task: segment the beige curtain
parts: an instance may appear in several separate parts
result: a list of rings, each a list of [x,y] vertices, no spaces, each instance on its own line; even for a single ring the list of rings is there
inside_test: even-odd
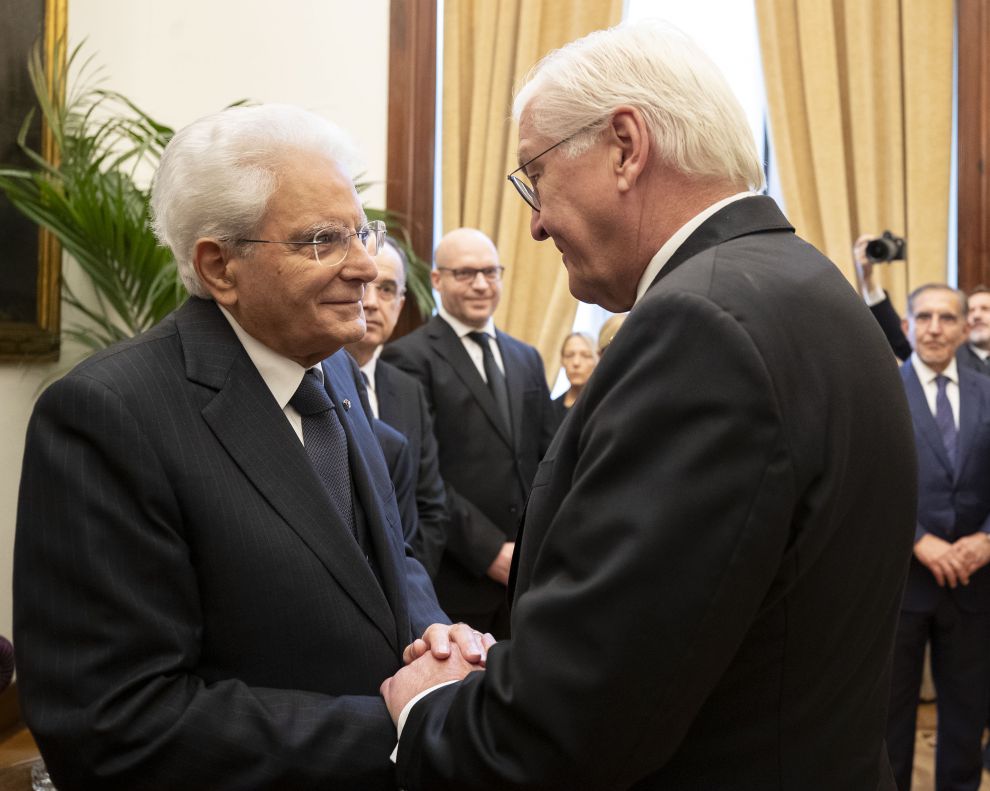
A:
[[[950,172],[953,4],[950,0],[756,0],[770,121],[787,214],[799,234],[823,251],[855,282],[851,248],[856,236],[888,229],[908,239],[908,262],[879,267],[880,280],[902,312],[908,291],[926,282],[946,280]]]
[[[541,352],[549,380],[559,369],[559,347],[572,325],[576,303],[568,293],[566,273],[557,250],[550,242],[536,243],[529,234],[529,209],[504,176],[516,168],[517,126],[511,119],[512,94],[530,68],[546,53],[594,30],[617,24],[621,20],[622,0],[448,0],[444,5],[442,131],[442,231],[464,226],[480,228],[495,241],[506,269],[502,300],[495,317],[497,326],[535,346]]]

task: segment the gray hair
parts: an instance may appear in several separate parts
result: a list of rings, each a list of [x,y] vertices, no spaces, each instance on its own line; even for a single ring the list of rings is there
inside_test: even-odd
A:
[[[643,114],[653,143],[663,161],[684,174],[708,178],[726,178],[755,190],[763,189],[765,177],[753,136],[743,111],[719,69],[704,52],[676,27],[655,20],[622,25],[590,34],[546,55],[530,72],[514,100],[513,115],[517,120],[528,106],[535,130],[551,139],[575,138],[563,147],[566,156],[574,157],[591,146],[599,137],[615,107],[630,105]]]
[[[928,283],[914,289],[907,297],[907,310],[908,316],[913,318],[915,314],[915,305],[918,297],[922,294],[931,291],[945,291],[954,294],[957,298],[961,316],[965,317],[968,311],[968,300],[964,291],[942,283]]]
[[[344,132],[327,120],[308,111],[288,105],[271,104],[251,107],[236,107],[199,119],[176,133],[166,147],[153,183],[151,203],[153,229],[160,242],[172,250],[182,282],[191,295],[210,298],[193,267],[194,244],[205,236],[235,247],[233,240],[249,236],[262,219],[279,181],[279,165],[288,153],[300,150],[329,158],[352,177],[357,160],[355,149]]]

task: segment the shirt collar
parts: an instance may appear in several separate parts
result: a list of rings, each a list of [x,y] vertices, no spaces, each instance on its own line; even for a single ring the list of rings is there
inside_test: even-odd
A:
[[[479,328],[468,325],[450,314],[441,303],[437,308],[438,315],[446,321],[452,327],[459,338],[463,338],[470,333],[475,332],[481,332],[490,336],[491,338],[496,339],[496,333],[493,318],[489,317],[486,323],[483,327]]]
[[[374,351],[370,359],[364,365],[360,366],[360,370],[364,373],[367,378],[367,387],[374,391],[376,367],[378,359],[382,352],[383,346],[379,345]]]
[[[218,304],[221,311],[230,324],[249,357],[276,400],[280,409],[284,409],[298,388],[307,369],[296,362],[277,353],[246,332],[226,309]],[[322,383],[323,375],[322,366],[318,363],[311,367],[315,369]]]
[[[747,190],[725,198],[711,205],[696,215],[679,228],[662,246],[652,259],[644,271],[638,284],[634,305],[638,303],[658,274],[677,250],[702,223],[722,208],[730,203],[755,195]]]
[[[917,352],[913,352],[911,356],[911,360],[919,379],[923,385],[929,384],[935,380],[937,376],[942,375],[958,386],[958,369],[955,356],[953,356],[946,369],[939,374],[928,366],[918,357]]]

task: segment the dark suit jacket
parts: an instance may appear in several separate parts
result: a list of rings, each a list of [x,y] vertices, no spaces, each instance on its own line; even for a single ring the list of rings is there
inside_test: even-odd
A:
[[[408,440],[397,430],[381,420],[372,418],[372,425],[385,459],[389,475],[394,487],[397,506],[400,516],[403,538],[406,543],[413,547],[418,533],[418,517],[415,498],[416,478],[416,466],[412,457]],[[422,560],[417,554],[417,559]]]
[[[555,422],[542,363],[535,349],[498,330],[497,341],[504,365],[514,432],[509,438],[501,425],[494,398],[452,327],[436,315],[427,324],[384,348],[381,358],[417,378],[423,386],[432,417],[439,451],[439,471],[447,487],[447,499],[450,516],[445,554],[436,581],[437,595],[448,611],[493,612],[505,599],[505,588],[484,575],[505,541],[513,541],[535,471],[554,434]]]
[[[388,759],[396,734],[378,691],[380,682],[400,667],[403,647],[431,621],[444,620],[420,563],[405,555],[392,486],[354,384],[353,362],[341,351],[322,364],[348,439],[358,509],[372,541],[383,581],[380,586],[348,529],[329,518],[332,506],[297,436],[222,314],[212,302],[193,298],[145,335],[90,358],[42,394],[29,426],[21,485],[14,562],[14,625],[20,693],[25,717],[59,789],[205,788],[393,788],[394,778]]]
[[[443,483],[439,471],[437,445],[423,389],[417,380],[379,358],[375,368],[375,388],[380,418],[405,436],[409,443],[411,456],[415,460],[416,488],[415,492],[419,526],[416,535],[411,543],[418,559],[423,563],[432,578],[436,576],[446,542],[448,515]]]
[[[959,470],[953,470],[914,366],[908,361],[900,369],[913,419],[919,467],[917,542],[926,532],[950,542],[978,531],[990,534],[990,377],[981,376],[962,366],[958,366],[960,406],[957,452]],[[940,588],[931,572],[912,556],[902,609],[915,612],[933,612],[942,595],[949,596],[960,609],[969,612],[990,612],[990,567],[984,567],[971,576],[969,585],[955,588]]]
[[[412,708],[398,750],[399,781],[410,790],[468,788],[858,791],[894,788],[884,744],[891,648],[913,535],[916,474],[909,411],[887,343],[863,303],[833,265],[795,235],[771,199],[754,196],[726,206],[700,226],[673,256],[621,328],[539,466],[517,550],[510,640],[491,648],[486,671],[429,695]]]

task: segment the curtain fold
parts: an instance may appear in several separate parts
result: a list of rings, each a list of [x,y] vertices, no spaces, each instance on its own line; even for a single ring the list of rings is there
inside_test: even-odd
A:
[[[787,213],[797,232],[828,255],[854,284],[855,278],[851,250],[855,237],[888,229],[908,239],[908,261],[878,268],[880,281],[901,311],[908,291],[924,282],[946,281],[951,148],[953,3],[903,0],[756,0],[770,122]]]
[[[574,0],[565,4],[555,0],[447,0],[444,10],[442,141],[442,232],[465,226],[479,228],[494,240],[506,269],[501,302],[494,319],[501,329],[535,346],[543,358],[548,380],[555,380],[559,365],[559,347],[572,326],[577,303],[568,292],[566,272],[552,243],[536,243],[529,234],[530,210],[504,176],[516,168],[517,125],[511,119],[512,94],[532,66],[549,51],[592,31],[616,24],[621,20],[623,0]]]

